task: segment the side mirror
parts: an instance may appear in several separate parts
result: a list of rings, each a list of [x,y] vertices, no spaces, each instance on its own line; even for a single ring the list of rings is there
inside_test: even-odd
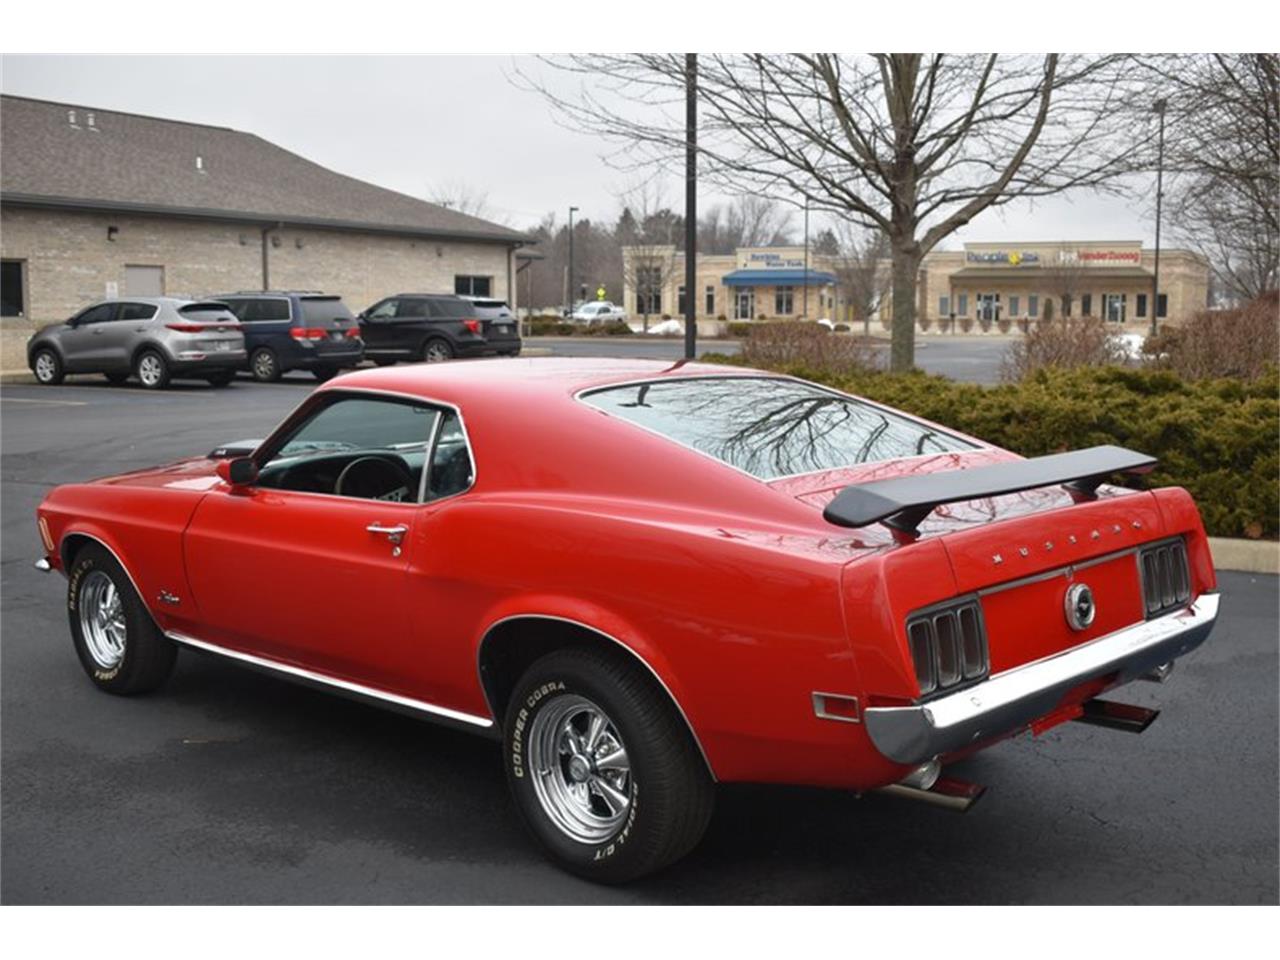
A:
[[[234,489],[242,489],[253,484],[258,475],[258,468],[252,459],[247,457],[240,457],[231,459],[221,460],[218,464],[216,469],[217,475]]]

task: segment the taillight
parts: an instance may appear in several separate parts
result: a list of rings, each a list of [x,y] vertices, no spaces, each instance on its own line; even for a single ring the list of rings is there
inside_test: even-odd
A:
[[[480,334],[481,325],[480,321],[476,319],[468,319],[463,320],[463,324],[472,334]]]
[[[239,323],[226,322],[209,324],[191,323],[166,323],[166,327],[177,332],[190,333],[199,333],[213,331],[237,331],[241,328]]]
[[[358,326],[354,326],[345,330],[345,336],[349,339],[356,339],[360,337],[360,330]]]
[[[1190,598],[1190,583],[1184,542],[1180,539],[1144,549],[1139,554],[1139,567],[1142,580],[1147,618],[1157,616],[1186,604]]]
[[[988,659],[987,641],[979,602],[973,598],[910,615],[907,622],[907,634],[914,667],[922,696],[948,689],[979,678],[987,673]]]
[[[295,327],[290,330],[291,337],[298,340],[323,340],[328,338],[328,331],[322,328],[299,327]]]

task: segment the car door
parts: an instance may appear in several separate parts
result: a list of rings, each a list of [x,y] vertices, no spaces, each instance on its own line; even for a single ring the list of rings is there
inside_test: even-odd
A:
[[[59,343],[62,349],[65,368],[69,372],[99,372],[109,368],[104,363],[106,332],[106,325],[117,316],[118,304],[114,302],[107,302],[90,307],[69,321],[69,329],[60,336]]]
[[[408,348],[403,348],[398,342],[395,320],[400,301],[399,298],[392,297],[379,302],[358,317],[361,330],[361,336],[365,344],[365,354],[371,358],[386,360],[409,359]]]
[[[421,507],[422,471],[441,416],[439,409],[424,402],[332,390],[315,397],[280,435],[261,449],[261,475],[250,487],[236,490],[220,485],[201,500],[184,535],[184,555],[198,618],[189,627],[196,639],[303,667],[330,676],[393,691],[406,691],[405,663],[413,659],[408,644],[406,572]],[[407,469],[403,484],[391,489],[400,499],[377,499],[364,487],[360,496],[338,493],[330,481],[358,459],[402,460]]]
[[[115,372],[128,372],[131,368],[133,350],[151,330],[159,311],[158,305],[142,302],[126,301],[121,303],[115,318],[100,325],[103,332],[98,345],[101,355],[101,363]]]

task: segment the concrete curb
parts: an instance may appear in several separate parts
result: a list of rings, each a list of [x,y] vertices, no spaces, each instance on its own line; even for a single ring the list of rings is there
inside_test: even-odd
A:
[[[1273,541],[1250,540],[1209,537],[1209,543],[1216,570],[1273,575],[1280,574],[1280,543]]]
[[[9,383],[32,384],[36,383],[35,377],[29,370],[21,369],[7,370],[0,371],[0,383]]]

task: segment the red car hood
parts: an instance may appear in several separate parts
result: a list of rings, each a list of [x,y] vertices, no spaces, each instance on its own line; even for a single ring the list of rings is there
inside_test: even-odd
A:
[[[98,484],[122,485],[202,492],[221,482],[216,473],[217,460],[201,457],[179,460],[173,463],[106,477],[92,481]]]

